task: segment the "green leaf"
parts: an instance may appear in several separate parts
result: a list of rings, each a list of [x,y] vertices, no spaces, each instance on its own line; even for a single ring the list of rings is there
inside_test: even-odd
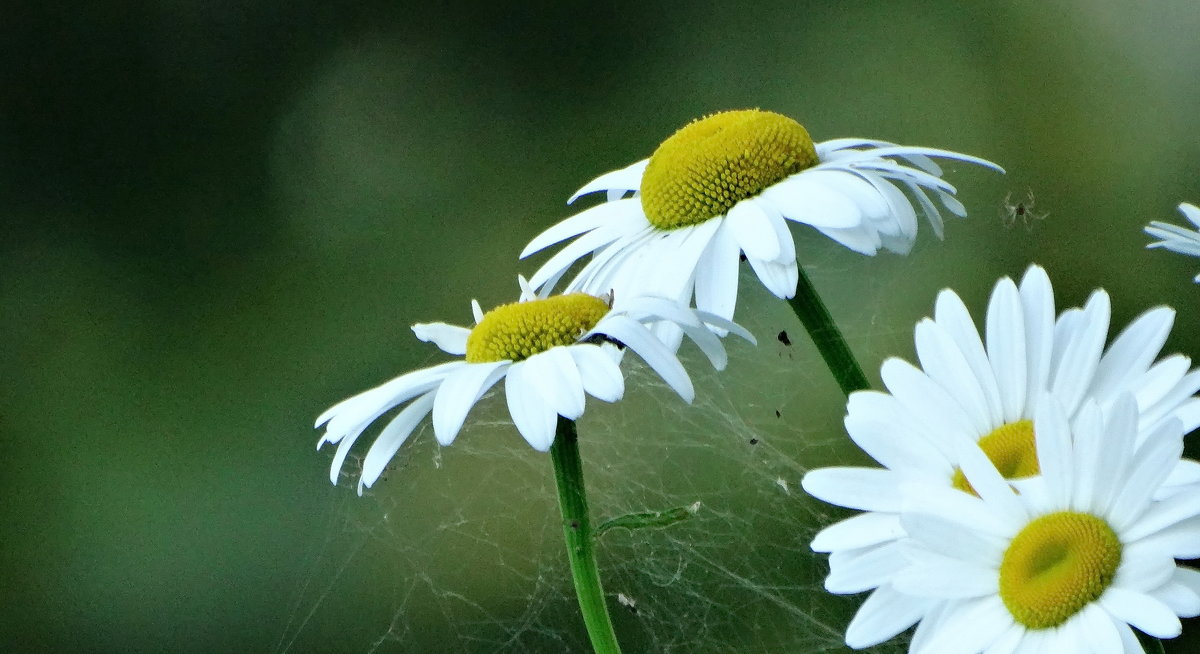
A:
[[[661,511],[633,513],[627,514],[610,519],[599,525],[595,531],[595,538],[598,538],[608,530],[616,528],[623,528],[631,531],[648,527],[663,528],[679,522],[695,515],[702,504],[698,501],[690,505]]]

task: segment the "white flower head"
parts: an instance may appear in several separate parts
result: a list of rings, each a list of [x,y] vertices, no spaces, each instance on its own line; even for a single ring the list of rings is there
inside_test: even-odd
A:
[[[555,436],[558,417],[574,420],[584,414],[585,394],[609,403],[622,398],[625,381],[619,366],[625,347],[639,356],[684,400],[690,403],[695,395],[689,376],[673,352],[653,335],[646,323],[669,322],[689,336],[717,369],[723,369],[728,357],[714,329],[732,332],[752,342],[754,338],[739,326],[727,320],[656,297],[619,297],[613,307],[609,299],[578,292],[555,296],[536,296],[523,278],[521,300],[485,312],[472,300],[475,327],[469,328],[442,323],[414,324],[416,337],[462,359],[411,372],[335,405],[317,418],[316,427],[326,426],[318,445],[338,443],[329,478],[335,484],[351,446],[372,423],[393,408],[408,403],[381,431],[365,456],[358,492],[372,485],[407,438],[431,412],[434,435],[442,447],[452,444],[470,410],[493,385],[504,379],[508,411],[519,432],[535,450],[549,451]]]
[[[1198,229],[1192,230],[1169,223],[1158,221],[1152,221],[1143,231],[1161,240],[1147,244],[1147,248],[1161,247],[1176,252],[1200,258],[1200,207],[1187,203],[1181,203],[1177,209]],[[1194,278],[1195,282],[1200,283],[1200,273]]]
[[[530,280],[536,288],[553,288],[575,262],[591,253],[592,258],[565,288],[570,291],[615,290],[617,294],[643,292],[677,299],[719,316],[732,319],[736,302],[740,256],[744,256],[761,281],[776,297],[793,297],[798,277],[796,252],[787,221],[807,224],[856,252],[873,256],[880,247],[907,254],[917,233],[917,204],[940,239],[944,230],[940,205],[954,215],[965,216],[965,209],[931,157],[955,159],[1002,170],[990,161],[952,152],[864,139],[841,139],[814,144],[803,126],[786,116],[759,110],[721,112],[688,124],[660,145],[651,158],[596,178],[570,198],[570,203],[582,195],[606,190],[610,201],[586,210],[551,227],[533,239],[521,254],[522,258],[567,239],[575,239],[547,261]]]
[[[995,286],[987,309],[984,344],[961,298],[948,289],[938,295],[933,319],[921,320],[914,333],[921,369],[897,358],[887,360],[880,371],[888,392],[864,391],[850,395],[845,423],[849,436],[883,468],[828,468],[811,471],[802,480],[803,489],[822,500],[866,512],[825,528],[813,539],[813,550],[831,553],[826,589],[839,594],[879,589],[869,603],[904,607],[890,615],[908,625],[927,608],[919,602],[901,602],[886,582],[906,534],[900,518],[905,488],[915,485],[972,492],[960,458],[964,443],[983,451],[1007,480],[1018,487],[1044,471],[1033,418],[1040,398],[1048,393],[1072,421],[1088,400],[1107,409],[1125,392],[1136,400],[1139,440],[1171,421],[1188,433],[1200,425],[1200,371],[1189,371],[1190,359],[1176,354],[1155,362],[1173,324],[1174,312],[1166,307],[1154,308],[1138,317],[1105,349],[1110,319],[1109,297],[1102,289],[1093,293],[1084,308],[1066,310],[1056,319],[1051,281],[1040,267],[1030,266],[1019,286],[1006,277]],[[1159,493],[1167,496],[1200,479],[1200,464],[1181,461]],[[881,563],[868,575],[863,560]]]
[[[1152,498],[1180,461],[1183,431],[1177,419],[1162,421],[1147,438],[1139,438],[1136,402],[1125,393],[1106,412],[1089,399],[1073,423],[1052,397],[1039,404],[1036,417],[1038,456],[1044,471],[1017,493],[978,447],[965,448],[962,466],[976,494],[924,487],[910,493],[900,520],[910,536],[887,582],[891,598],[925,607],[909,651],[990,653],[1085,652],[1142,653],[1132,626],[1156,638],[1173,638],[1182,632],[1179,618],[1200,615],[1200,574],[1175,562],[1200,555],[1200,485],[1160,502]],[[848,642],[860,647],[884,641],[899,632],[885,602],[862,607],[848,630]]]

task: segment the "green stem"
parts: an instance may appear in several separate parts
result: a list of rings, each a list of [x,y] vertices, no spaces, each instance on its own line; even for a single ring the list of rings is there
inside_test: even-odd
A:
[[[862,370],[846,343],[842,335],[804,270],[800,265],[795,296],[788,300],[794,312],[801,321],[816,345],[822,357],[844,393],[848,396],[851,392],[869,388],[869,383]]]
[[[620,650],[609,616],[600,580],[595,556],[576,428],[574,422],[559,415],[555,440],[550,450],[553,461],[569,561],[578,601],[593,649],[598,654],[619,654]]]

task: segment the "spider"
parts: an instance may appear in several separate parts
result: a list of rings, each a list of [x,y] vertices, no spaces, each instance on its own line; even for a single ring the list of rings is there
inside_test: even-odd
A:
[[[1038,213],[1034,211],[1035,205],[1035,198],[1033,192],[1029,188],[1024,202],[1019,201],[1014,204],[1011,200],[1012,192],[1008,193],[1002,203],[1000,213],[1002,222],[1006,228],[1010,228],[1015,225],[1018,220],[1022,222],[1027,230],[1031,230],[1033,222],[1043,220],[1049,216],[1049,212]]]

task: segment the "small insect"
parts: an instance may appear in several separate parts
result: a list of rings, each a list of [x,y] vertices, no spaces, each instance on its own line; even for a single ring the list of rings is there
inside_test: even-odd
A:
[[[1006,228],[1012,228],[1019,220],[1027,230],[1031,230],[1033,222],[1043,220],[1049,216],[1048,212],[1039,213],[1035,211],[1035,197],[1031,189],[1028,189],[1025,201],[1012,202],[1012,192],[1008,193],[1002,203],[1000,210],[1001,220]]]
[[[792,343],[786,330],[784,330],[779,332],[777,338],[779,342],[786,346],[790,346]]]
[[[636,615],[638,613],[636,601],[623,593],[618,593],[618,603],[628,609],[631,613]]]

